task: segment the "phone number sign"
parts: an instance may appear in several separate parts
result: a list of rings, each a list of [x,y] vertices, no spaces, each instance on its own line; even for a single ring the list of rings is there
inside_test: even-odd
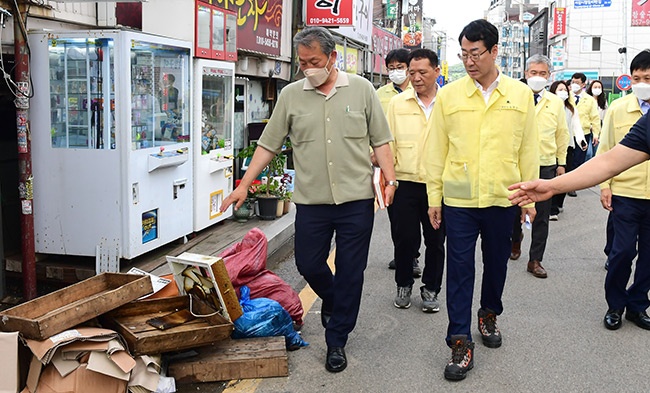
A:
[[[309,26],[353,26],[354,22],[353,17],[353,0],[306,0],[306,14],[305,23]]]

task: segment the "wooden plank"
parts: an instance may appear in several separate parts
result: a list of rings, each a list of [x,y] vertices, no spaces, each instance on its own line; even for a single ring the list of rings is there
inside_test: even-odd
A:
[[[129,302],[152,292],[151,280],[146,276],[105,273],[70,286],[4,311],[0,315],[0,330],[7,331],[19,331],[24,337],[37,340],[43,340],[53,335],[80,324]]]
[[[169,365],[168,372],[179,383],[211,382],[240,379],[288,376],[288,359],[285,347],[284,337],[266,337],[234,340],[226,340],[197,349],[199,355],[184,360],[174,361]]]

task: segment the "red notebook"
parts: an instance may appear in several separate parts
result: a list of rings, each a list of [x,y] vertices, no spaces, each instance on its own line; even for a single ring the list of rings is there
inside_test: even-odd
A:
[[[380,209],[386,209],[385,198],[384,187],[385,181],[384,176],[382,170],[378,167],[374,167],[373,178],[373,187],[378,204]]]

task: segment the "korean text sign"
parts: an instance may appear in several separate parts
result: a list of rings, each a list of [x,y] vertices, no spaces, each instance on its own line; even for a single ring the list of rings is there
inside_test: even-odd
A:
[[[309,26],[352,26],[354,23],[353,0],[306,0],[306,14],[305,23]]]

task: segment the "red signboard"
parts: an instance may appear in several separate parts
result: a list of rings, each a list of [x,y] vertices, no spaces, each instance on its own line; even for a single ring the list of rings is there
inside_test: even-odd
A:
[[[554,11],[553,20],[553,28],[550,37],[554,37],[562,34],[566,34],[566,8],[555,7]]]
[[[391,50],[403,47],[402,46],[402,40],[396,35],[377,27],[373,26],[372,33],[373,68],[373,73],[388,74],[385,65],[385,57]]]
[[[646,1],[632,1],[632,9],[631,26],[650,26],[650,2]]]
[[[305,0],[306,6],[306,14],[305,23],[309,26],[353,26],[353,0]]]
[[[283,0],[203,0],[202,1],[237,13],[237,48],[249,50],[271,55],[280,56],[281,29],[283,6]]]

